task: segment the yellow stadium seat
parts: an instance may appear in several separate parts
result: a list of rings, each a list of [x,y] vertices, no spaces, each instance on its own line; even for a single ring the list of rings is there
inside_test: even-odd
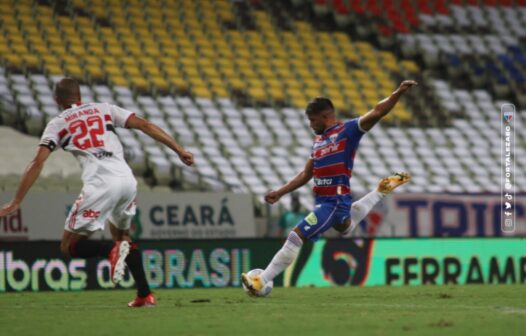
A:
[[[101,57],[106,55],[106,52],[101,44],[89,44],[87,48],[87,52],[94,55]]]
[[[113,73],[110,77],[110,81],[113,85],[127,87],[129,84],[128,80],[124,77],[119,75],[114,75]]]
[[[248,78],[254,78],[259,77],[255,72],[250,65],[246,64],[248,65],[239,66],[238,69],[239,73]]]
[[[120,63],[124,68],[129,67],[134,67],[138,68],[138,66],[139,66],[136,58],[125,56],[127,57],[122,57],[118,58],[118,63]]]
[[[149,57],[142,57],[139,61],[140,64],[146,68],[157,68],[157,66],[156,62],[153,58]]]
[[[52,75],[56,75],[63,74],[61,67],[55,64],[45,64],[44,67],[47,72]]]
[[[192,88],[192,92],[198,97],[208,98],[212,98],[213,96],[212,92],[205,86],[193,86]]]
[[[309,98],[304,92],[302,89],[288,89],[287,88],[286,93],[290,100],[291,99],[300,99],[304,101],[308,100]]]
[[[146,44],[145,45],[144,50],[143,50],[146,55],[153,57],[158,57],[162,54],[158,45],[154,43],[148,43]]]
[[[142,76],[142,74],[139,69],[140,68],[132,67],[127,67],[123,69],[128,76],[134,77],[138,77]]]
[[[359,92],[355,90],[348,90],[343,92],[347,99],[351,101],[361,100],[361,96]]]
[[[23,44],[13,44],[12,43],[11,48],[15,53],[19,55],[26,54],[29,52],[29,51],[25,45]]]
[[[339,111],[345,111],[349,110],[350,107],[349,106],[345,101],[343,98],[337,97],[336,98],[332,97],[331,99],[336,110]]]
[[[229,97],[230,95],[228,91],[225,87],[214,87],[213,86],[212,91],[214,95],[214,96],[219,97]]]
[[[173,58],[180,56],[179,52],[175,46],[176,45],[171,45],[169,46],[165,46],[162,48],[162,52],[164,56],[167,56]]]
[[[113,77],[114,76],[118,76],[122,75],[123,72],[119,66],[113,65],[107,65],[103,67],[104,71],[109,75]]]
[[[278,76],[284,80],[288,80],[292,78],[296,78],[296,76],[293,72],[290,67],[278,67],[280,68],[275,68],[275,71]]]
[[[141,76],[133,76],[129,78],[132,85],[133,86],[139,89],[145,89],[145,90],[149,89],[149,82]]]
[[[201,76],[197,67],[194,67],[187,66],[183,67],[183,72],[190,78],[200,78]]]
[[[308,88],[303,91],[305,95],[311,99],[317,97],[322,96],[321,90],[319,89]],[[331,94],[328,95],[331,96]]]
[[[258,101],[265,101],[267,98],[268,97],[265,90],[263,88],[259,87],[250,87],[248,90],[249,95],[253,98]]]
[[[216,52],[213,48],[209,47],[200,47],[199,49],[200,59],[206,59],[211,65],[212,60],[216,57]]]
[[[187,81],[182,78],[178,77],[169,77],[168,80],[169,83],[179,89],[188,89],[189,86]]]
[[[320,90],[322,86],[322,83],[316,79],[308,78],[303,81],[303,82],[306,88]]]
[[[368,106],[360,100],[352,100],[351,103],[350,107],[354,114],[359,116],[363,115],[369,111],[372,107],[373,106]]]
[[[169,76],[174,77],[180,77],[182,76],[180,71],[175,64],[171,64],[169,65],[165,63],[166,64],[163,64],[161,69]]]
[[[270,79],[266,80],[266,83],[269,88],[274,89],[281,91],[283,91],[285,86],[283,82],[284,81],[282,81],[278,79]]]
[[[300,108],[305,108],[307,104],[307,100],[303,97],[289,97],[289,102],[293,107]]]
[[[228,80],[228,84],[229,84],[231,88],[241,90],[245,89],[247,85],[247,83],[243,80],[239,78],[231,78]]]
[[[65,64],[64,69],[66,74],[69,76],[76,78],[83,78],[84,74],[84,69],[77,64]]]
[[[201,69],[204,75],[205,73],[206,77],[220,77],[220,73],[211,65],[207,66],[201,66]]]
[[[162,77],[160,76],[153,76],[148,78],[150,79],[150,80],[153,85],[158,89],[163,90],[167,90],[169,87],[169,82]]]
[[[225,87],[225,84],[222,78],[218,77],[209,77],[207,80],[211,87]]]
[[[417,64],[413,61],[409,60],[405,60],[401,62],[403,68],[412,73],[417,73],[419,72],[419,68]]]
[[[91,77],[92,78],[101,79],[106,76],[105,75],[105,74],[101,67],[99,66],[98,66],[89,65],[84,68]]]
[[[271,68],[267,67],[258,67],[257,72],[261,77],[266,78],[275,78],[276,76],[274,72]]]
[[[238,78],[239,77],[236,70],[233,65],[219,65],[219,72],[228,79],[234,78]]]
[[[276,87],[272,87],[267,90],[269,94],[272,99],[282,101],[286,99],[285,92],[281,89]]]
[[[408,112],[403,103],[399,105],[401,106],[397,106],[395,112],[396,112],[396,116],[403,122],[408,122],[412,120],[412,117],[410,113]]]
[[[263,88],[265,86],[265,82],[258,77],[253,77],[251,78],[247,78],[246,81],[247,85],[251,87]]]

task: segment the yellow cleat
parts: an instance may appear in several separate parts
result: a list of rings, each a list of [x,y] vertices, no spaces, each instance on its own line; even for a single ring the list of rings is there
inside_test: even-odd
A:
[[[410,181],[412,177],[408,174],[410,173],[402,172],[398,172],[393,175],[385,178],[384,178],[379,182],[377,190],[381,193],[385,195],[390,193],[396,188]]]
[[[249,291],[252,295],[257,296],[260,290],[263,288],[264,284],[262,279],[260,275],[252,276],[247,275],[249,274],[243,273],[242,272],[241,279],[241,280],[245,286]]]

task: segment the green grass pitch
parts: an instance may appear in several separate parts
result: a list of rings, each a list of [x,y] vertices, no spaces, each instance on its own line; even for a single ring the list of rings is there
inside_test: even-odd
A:
[[[16,293],[0,294],[0,327],[2,335],[237,335],[243,334],[272,336],[281,335],[462,335],[526,335],[526,288],[522,285],[488,285],[484,286],[463,286],[343,288],[276,288],[268,298],[250,298],[240,289],[189,289],[157,290],[158,307],[146,309],[130,309],[125,305],[135,294],[131,291],[96,291],[76,292]]]

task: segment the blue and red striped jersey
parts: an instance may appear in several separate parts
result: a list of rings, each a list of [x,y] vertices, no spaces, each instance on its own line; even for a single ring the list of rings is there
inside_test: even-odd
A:
[[[314,164],[313,175],[315,185],[313,189],[316,197],[316,203],[322,203],[336,200],[351,201],[350,177],[352,176],[352,171],[354,159],[360,140],[365,132],[359,127],[359,119],[356,118],[344,123],[339,123],[326,130],[323,135],[317,135],[313,143],[311,158]]]

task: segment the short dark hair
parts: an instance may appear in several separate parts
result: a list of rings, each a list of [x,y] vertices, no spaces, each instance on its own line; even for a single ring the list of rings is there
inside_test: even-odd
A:
[[[334,112],[334,108],[333,104],[331,100],[325,97],[317,97],[315,98],[309,102],[306,108],[305,113],[309,115],[313,114],[317,114],[328,110]]]
[[[79,84],[75,79],[71,78],[63,78],[55,85],[54,94],[56,98],[61,100],[68,101],[76,100],[80,99],[80,88]]]

